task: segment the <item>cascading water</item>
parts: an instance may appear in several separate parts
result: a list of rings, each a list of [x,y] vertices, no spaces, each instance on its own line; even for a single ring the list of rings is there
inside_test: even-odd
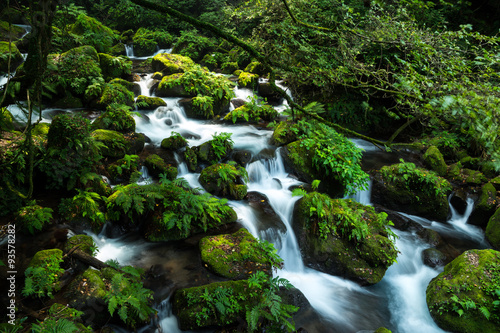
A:
[[[394,230],[399,237],[396,244],[400,252],[397,263],[391,266],[380,283],[371,287],[361,287],[355,283],[305,267],[292,227],[293,208],[299,197],[292,197],[291,188],[302,183],[287,174],[278,148],[273,155],[269,155],[271,131],[248,125],[231,125],[189,119],[178,104],[179,98],[163,98],[168,105],[154,110],[140,111],[141,116],[134,116],[136,123],[136,131],[146,134],[151,140],[151,144],[159,146],[162,139],[169,137],[172,131],[182,134],[191,146],[197,146],[211,139],[215,133],[231,132],[235,149],[246,150],[252,153],[254,159],[246,167],[249,176],[248,191],[258,192],[265,197],[283,225],[271,227],[264,224],[256,211],[247,201],[228,201],[238,215],[239,222],[253,234],[274,244],[284,261],[284,268],[275,274],[287,279],[306,296],[312,306],[326,323],[318,329],[313,325],[306,327],[309,332],[339,332],[346,333],[373,330],[383,326],[398,332],[443,332],[434,324],[425,304],[425,289],[428,283],[440,271],[423,265],[420,252],[428,246],[412,233]],[[105,231],[93,237],[100,250],[96,258],[101,260],[116,259],[121,264],[131,264],[138,261],[138,257],[145,259],[143,252],[149,248],[144,241],[133,238],[109,239]],[[472,237],[478,243],[484,245],[484,236],[465,223],[472,208],[472,201],[469,201],[469,207],[465,215],[459,215],[453,210],[452,219],[446,224],[434,222],[413,216],[406,215],[426,227],[462,238]],[[159,314],[158,324],[164,332],[179,332],[176,319],[172,314],[167,299],[158,306]],[[201,187],[198,181],[199,174],[190,172],[177,156],[179,176],[185,178],[192,187]],[[370,189],[358,193],[350,198],[365,204],[370,204]],[[150,96],[151,75],[146,75],[140,83],[143,95]],[[236,88],[237,98],[250,100],[253,94],[250,90]],[[374,146],[363,141],[353,140],[355,144],[370,152],[375,150]]]

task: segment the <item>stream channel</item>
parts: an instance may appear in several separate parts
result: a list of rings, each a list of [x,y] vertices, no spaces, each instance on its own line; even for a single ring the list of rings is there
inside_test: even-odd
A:
[[[424,266],[421,254],[422,250],[431,247],[411,231],[394,230],[398,237],[396,244],[399,254],[397,260],[387,271],[382,281],[374,286],[362,287],[353,282],[317,271],[304,265],[299,247],[291,226],[293,222],[293,206],[300,197],[293,197],[289,187],[302,183],[288,174],[277,147],[270,145],[272,130],[248,125],[230,125],[219,122],[188,119],[183,110],[177,103],[180,98],[164,98],[168,106],[146,111],[140,111],[143,117],[135,116],[137,132],[143,133],[151,139],[151,145],[159,146],[161,141],[175,131],[187,138],[190,146],[197,146],[211,139],[214,134],[224,132],[232,133],[235,150],[246,150],[252,152],[253,160],[245,166],[249,176],[248,191],[258,192],[265,196],[282,224],[278,225],[251,206],[247,200],[227,202],[237,213],[239,223],[255,236],[273,243],[284,262],[284,267],[274,274],[287,279],[304,294],[316,313],[300,325],[310,333],[341,332],[371,332],[382,326],[399,333],[424,333],[444,332],[433,321],[426,306],[425,291],[430,280],[443,270]],[[98,235],[89,232],[99,247],[98,260],[116,259],[121,265],[129,264],[148,269],[154,264],[170,268],[174,279],[190,278],[185,271],[190,259],[186,259],[168,244],[148,243],[132,235],[110,238],[105,231]],[[461,244],[461,249],[488,248],[481,230],[466,223],[473,206],[473,200],[469,199],[466,214],[460,215],[452,208],[453,216],[445,223],[439,223],[416,216],[404,215],[426,228],[434,229],[445,239]],[[140,332],[180,332],[167,296],[155,308],[159,311],[156,325],[141,329]],[[364,155],[383,163],[396,163],[398,159],[364,141],[353,139],[354,143],[364,150]],[[189,172],[184,162],[178,164],[178,176],[186,179],[192,187],[202,188],[198,181],[199,174]],[[143,76],[140,82],[143,96],[155,96],[150,93],[151,74]],[[370,206],[370,189],[358,193],[351,198]],[[253,95],[252,90],[235,88],[236,98],[249,100]],[[43,110],[43,120],[49,122],[52,110]],[[281,112],[286,105],[275,107]],[[17,118],[15,107],[11,111]],[[128,53],[134,59],[129,48]]]

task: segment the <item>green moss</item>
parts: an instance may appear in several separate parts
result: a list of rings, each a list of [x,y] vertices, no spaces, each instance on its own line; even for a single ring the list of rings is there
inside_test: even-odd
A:
[[[226,62],[221,65],[222,73],[225,74],[233,74],[239,67],[237,62]]]
[[[0,131],[6,131],[11,132],[14,128],[14,118],[11,112],[5,108],[1,108],[3,109],[0,109]]]
[[[377,329],[374,333],[392,333],[392,332],[384,327],[381,327]]]
[[[157,88],[156,95],[160,97],[190,97],[195,95],[187,91],[180,80],[183,74],[175,73],[177,74],[167,75],[162,78]]]
[[[139,95],[136,100],[136,105],[139,110],[154,110],[161,106],[166,106],[167,104],[164,100],[158,97],[148,97],[143,95]]]
[[[272,144],[279,146],[285,145],[297,140],[297,135],[298,129],[296,124],[285,121],[281,121],[275,128],[271,140]]]
[[[380,197],[383,202],[388,208],[399,209],[403,207],[407,213],[420,215],[424,217],[445,221],[450,213],[450,210],[447,197],[451,190],[451,185],[447,180],[426,169],[418,168],[412,163],[401,163],[382,167],[376,177],[377,185],[379,183],[381,192]]]
[[[29,264],[30,267],[45,267],[47,261],[52,261],[54,260],[50,258],[54,258],[57,260],[61,261],[63,256],[63,251],[59,249],[50,249],[46,250],[42,250],[37,252],[31,260]]]
[[[436,146],[432,146],[427,149],[427,150],[423,156],[423,158],[428,168],[434,171],[439,175],[443,177],[446,175],[447,171],[447,166],[444,160],[443,156],[439,150]]]
[[[113,103],[107,107],[105,112],[98,117],[92,124],[92,129],[103,129],[122,132],[124,133],[133,132],[135,131],[136,124],[134,119],[130,111],[130,107],[123,105]]]
[[[8,40],[9,38],[13,41],[17,40],[18,39],[25,33],[25,29],[21,27],[11,24],[9,27],[9,22],[4,21],[0,21],[0,36],[2,40]]]
[[[247,65],[247,66],[244,71],[247,72],[261,76],[265,75],[266,74],[264,66],[259,62],[258,61],[254,61]]]
[[[188,144],[187,140],[184,138],[178,133],[174,132],[173,131],[170,137],[166,138],[161,141],[161,146],[163,149],[174,150],[178,150],[187,146]]]
[[[111,55],[103,53],[99,53],[100,65],[103,75],[106,81],[114,78],[118,78],[122,77],[131,73],[132,63],[127,57],[121,56],[115,57]]]
[[[67,252],[74,248],[76,246],[78,246],[78,250],[79,250],[89,255],[93,256],[96,249],[96,246],[91,236],[85,235],[76,235],[67,240],[67,241],[64,247],[64,251]]]
[[[478,185],[486,181],[487,180],[485,176],[479,171],[464,168],[462,171],[464,182],[469,185]]]
[[[134,105],[134,94],[123,85],[115,82],[116,83],[111,83],[105,84],[102,95],[98,103],[101,108],[104,108],[114,103],[117,104],[122,104],[131,107]]]
[[[145,161],[145,165],[150,173],[153,177],[158,178],[161,173],[165,174],[169,180],[174,180],[177,176],[177,168],[173,166],[169,165],[159,156],[155,154],[152,154],[147,157]]]
[[[231,294],[241,301],[246,298],[247,290],[246,292],[247,283],[244,279],[237,281],[231,281],[214,283],[198,287],[179,289],[174,293],[173,300],[173,310],[179,320],[179,325],[182,330],[190,330],[213,325],[219,326],[227,324],[235,323],[237,319],[245,316],[243,309],[246,307],[241,303],[240,311],[235,313],[228,313],[222,317],[218,317],[218,312],[209,305],[202,297],[203,294],[214,294],[219,289],[229,289]],[[200,320],[198,313],[210,309],[203,320]],[[191,300],[198,300],[194,304]]]
[[[233,234],[229,234],[206,237],[200,240],[201,259],[213,272],[221,276],[232,279],[241,279],[248,278],[250,274],[258,270],[271,274],[271,266],[270,259],[265,251],[259,245],[258,240],[254,237],[245,229],[241,229]]]
[[[154,56],[152,61],[152,65],[153,71],[157,72],[161,72],[164,76],[171,75],[177,73],[183,73],[189,70],[194,64],[193,60],[188,57],[183,56],[178,54],[162,53]]]
[[[298,206],[296,222],[293,227],[305,256],[305,260],[318,267],[322,271],[332,274],[340,275],[364,285],[377,284],[383,277],[387,268],[396,261],[397,251],[393,242],[390,238],[391,232],[388,226],[385,213],[376,213],[373,207],[360,204],[351,200],[339,199],[332,199],[325,195],[314,192],[304,196]]]
[[[82,13],[77,18],[74,24],[70,25],[69,28],[71,33],[81,36],[80,43],[87,45],[91,45],[96,48],[99,52],[108,53],[110,49],[114,44],[118,37],[114,32],[114,31],[107,27],[97,20]]]
[[[267,121],[272,121],[279,114],[272,106],[268,105],[252,105],[246,104],[235,109],[230,112],[224,117],[224,121],[235,123],[237,122],[254,121],[262,120]]]
[[[126,48],[125,44],[120,42],[111,47],[109,51],[109,54],[115,56],[125,56],[126,54]]]
[[[500,252],[492,250],[468,250],[444,267],[444,271],[432,280],[427,287],[426,298],[431,315],[437,324],[446,331],[474,333],[493,332],[497,331],[500,320],[493,307],[493,302],[499,298],[494,291],[500,287],[499,275],[500,271]],[[488,321],[480,310],[482,306],[492,315]],[[473,303],[474,307],[466,306],[464,302]]]
[[[97,129],[90,134],[97,141],[101,142],[105,145],[100,147],[100,151],[103,156],[118,158],[122,158],[130,148],[130,143],[125,139],[124,135],[118,132],[110,130],[101,129]]]
[[[254,74],[244,71],[239,74],[238,79],[238,85],[241,87],[249,88],[255,90],[257,89],[259,76],[256,74]]]
[[[247,193],[247,189],[246,185],[242,184],[242,178],[246,177],[244,170],[228,164],[214,164],[202,170],[199,179],[200,184],[210,193],[219,196],[221,196],[237,200],[243,199]]]
[[[488,240],[493,247],[498,250],[500,250],[500,208],[496,210],[496,211],[493,215],[489,220],[485,231],[485,235]]]
[[[50,126],[50,124],[48,123],[39,123],[33,128],[32,133],[33,135],[40,136],[44,138],[47,138],[49,132]]]
[[[195,149],[191,148],[192,147],[187,147],[185,152],[184,155],[185,160],[187,164],[189,170],[193,172],[195,171],[198,165],[198,157]]]
[[[9,42],[0,41],[0,72],[7,72],[9,68],[8,67]],[[23,62],[23,58],[20,52],[14,43],[11,43],[10,46],[11,62],[10,66],[10,71],[13,72],[17,67],[19,65]]]

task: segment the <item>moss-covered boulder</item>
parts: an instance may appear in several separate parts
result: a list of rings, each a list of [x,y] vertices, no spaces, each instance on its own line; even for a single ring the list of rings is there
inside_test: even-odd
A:
[[[249,64],[248,64],[244,70],[246,72],[247,72],[259,75],[259,76],[263,76],[266,74],[266,70],[264,65],[261,63],[257,61],[253,61]]]
[[[11,43],[9,48],[9,42],[0,41],[0,72],[4,72],[6,73],[9,69],[8,63],[9,57],[9,52],[11,56],[10,71],[14,72],[19,65],[23,62],[23,58],[20,52],[14,43]]]
[[[159,107],[162,106],[167,106],[167,103],[162,99],[158,97],[150,97],[142,95],[139,95],[137,98],[135,103],[137,107],[137,109],[142,110],[154,110]]]
[[[467,222],[471,224],[477,225],[482,227],[486,227],[490,218],[495,212],[498,206],[497,191],[495,187],[489,182],[481,186],[481,191],[479,197],[476,202],[473,210]]]
[[[469,333],[497,332],[500,325],[500,318],[494,313],[498,313],[498,304],[495,309],[494,302],[498,302],[499,297],[496,293],[500,288],[500,252],[492,250],[469,250],[462,254],[446,266],[443,271],[429,283],[426,293],[426,301],[432,317],[439,327],[447,331]]]
[[[78,250],[91,256],[96,252],[97,248],[95,243],[94,242],[92,237],[87,235],[77,235],[73,236],[67,240],[64,246],[64,252],[68,252],[78,246]]]
[[[278,113],[272,106],[268,105],[256,105],[246,104],[231,111],[224,117],[224,121],[234,123],[238,122],[259,121],[259,120],[270,121],[274,120],[277,117]]]
[[[239,311],[233,312],[228,311],[225,315],[220,316],[217,310],[207,301],[203,300],[203,295],[212,295],[216,297],[219,293],[224,293],[228,299],[234,300],[241,304],[241,300],[237,301],[235,300],[247,298],[247,283],[244,279],[237,281],[231,281],[214,283],[198,287],[187,288],[178,290],[174,293],[172,302],[173,308],[173,313],[178,317],[180,330],[191,330],[213,326],[221,326],[233,324],[237,322],[238,318],[245,318],[244,306],[233,304],[239,308]]]
[[[246,178],[246,173],[244,169],[238,166],[234,166],[229,164],[214,164],[202,170],[199,179],[200,184],[210,193],[215,195],[237,200],[241,200],[247,195],[247,187],[242,180]]]
[[[362,285],[371,285],[379,282],[383,277],[388,267],[396,261],[397,252],[392,238],[393,234],[387,226],[391,224],[386,220],[387,214],[383,213],[376,213],[373,207],[363,205],[351,200],[339,199],[331,199],[327,195],[315,192],[305,195],[296,205],[294,216],[294,230],[303,255],[305,264],[326,273],[341,276],[354,281]]]
[[[103,156],[107,157],[118,158],[122,158],[127,153],[130,148],[130,144],[122,133],[116,131],[101,129],[97,129],[90,134],[96,140],[104,144],[100,147],[100,151]]]
[[[119,84],[121,85],[134,94],[135,97],[138,97],[141,93],[141,86],[136,82],[131,82],[121,78],[115,78],[109,81],[110,84]]]
[[[0,41],[4,41],[7,42],[10,41],[8,40],[15,41],[22,37],[25,33],[25,29],[21,27],[16,25],[12,25],[12,23],[9,27],[9,22],[5,21],[0,21]]]
[[[388,208],[444,222],[450,214],[450,210],[447,197],[451,190],[451,185],[447,180],[437,175],[432,171],[417,167],[412,163],[403,163],[396,164],[382,167],[373,177],[372,201]]]
[[[116,78],[122,78],[126,75],[128,75],[131,73],[132,63],[127,57],[123,56],[117,56],[117,57],[107,54],[103,53],[99,53],[100,65],[104,79],[107,81]]]
[[[259,82],[258,87],[258,93],[259,95],[267,100],[267,102],[273,105],[281,104],[283,101],[285,99],[274,90],[269,82]]]
[[[338,197],[343,196],[345,189],[341,181],[341,175],[327,174],[322,171],[318,171],[315,167],[313,160],[313,152],[304,145],[302,144],[302,140],[297,140],[286,145],[284,149],[280,151],[287,164],[291,166],[292,172],[301,180],[305,182],[310,183],[315,180],[321,180],[319,190],[327,193],[333,197]]]
[[[109,53],[110,48],[117,42],[119,36],[111,29],[100,22],[96,19],[82,13],[79,14],[74,23],[68,26],[70,33],[80,36],[79,41],[81,44],[90,45],[95,48],[98,52]]]
[[[125,155],[124,158],[120,159],[117,161],[108,165],[107,169],[110,179],[112,183],[119,183],[124,182],[135,181],[134,176],[140,176],[138,169],[140,160],[137,155]]]
[[[179,73],[163,76],[157,87],[155,92],[156,96],[163,97],[189,97],[195,95],[188,91],[184,86],[180,80],[183,74]]]
[[[92,129],[103,129],[117,131],[125,133],[134,132],[136,125],[135,120],[132,115],[130,107],[123,105],[114,103],[110,105],[106,108],[106,111],[97,118],[96,118],[92,124]]]
[[[444,160],[443,156],[439,150],[436,146],[430,146],[426,151],[423,156],[424,161],[427,167],[431,170],[436,172],[440,177],[445,177],[447,173],[447,166]]]
[[[291,122],[283,121],[278,123],[278,124],[274,129],[273,134],[271,138],[271,144],[279,146],[285,145],[297,140],[297,125]]]
[[[125,105],[131,107],[134,105],[134,94],[125,86],[120,83],[115,82],[105,84],[102,94],[97,103],[96,107],[100,109],[106,109],[109,105],[114,104],[120,104]]]
[[[120,42],[111,47],[109,51],[109,54],[116,57],[117,56],[126,56],[127,54],[126,48],[125,44]]]
[[[25,271],[26,278],[23,293],[27,295],[36,295],[40,297],[48,296],[52,297],[54,293],[61,289],[60,279],[65,270],[60,267],[60,263],[63,261],[63,252],[59,249],[50,249],[46,250],[42,250],[37,252],[30,261],[28,267]]]
[[[232,146],[232,142],[229,137],[228,138],[219,140],[220,139],[213,139],[206,142],[197,147],[193,147],[193,149],[196,153],[198,162],[211,164],[216,163],[227,158],[233,151]],[[219,134],[222,135],[223,133]]]
[[[255,90],[257,90],[258,84],[259,75],[250,73],[245,71],[244,71],[239,74],[238,79],[238,86],[240,87],[247,88]]]
[[[232,74],[237,70],[239,69],[238,63],[236,62],[226,62],[221,65],[221,69],[223,74]]]
[[[76,332],[81,333],[92,333],[95,331],[90,327],[83,325],[81,317],[84,313],[66,305],[59,303],[55,303],[50,306],[46,317],[43,322],[38,323],[38,328],[40,332],[48,332],[54,330],[54,321],[58,321],[58,327],[63,327],[60,321],[64,320],[73,324],[77,328]],[[33,327],[32,325],[32,330],[34,330]]]
[[[147,157],[144,163],[152,177],[158,178],[160,174],[165,174],[169,180],[174,180],[177,176],[177,169],[175,166],[169,165],[159,156],[155,154],[152,154]]]
[[[232,234],[228,234],[213,236],[209,236],[202,239],[199,244],[201,253],[201,258],[208,268],[218,275],[231,279],[237,280],[248,278],[251,274],[258,270],[266,273],[272,276],[272,266],[277,264],[259,241],[244,228]]]
[[[162,53],[154,56],[151,63],[154,72],[161,72],[164,76],[171,75],[177,73],[183,73],[190,70],[194,65],[194,61],[188,57],[177,54],[166,53]]]
[[[174,132],[172,132],[170,137],[166,138],[161,141],[161,146],[163,149],[174,150],[178,150],[188,146],[188,144],[187,140],[178,133]]]
[[[5,131],[9,132],[13,130],[14,130],[14,118],[12,114],[8,109],[4,108],[3,108],[1,109],[0,110],[0,131]]]
[[[485,231],[485,235],[487,239],[490,243],[495,249],[500,250],[500,208],[496,210],[496,211],[493,215],[489,220]]]

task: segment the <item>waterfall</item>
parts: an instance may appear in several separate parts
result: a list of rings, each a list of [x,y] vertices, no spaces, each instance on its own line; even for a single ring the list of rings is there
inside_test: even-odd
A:
[[[130,58],[134,58],[134,56],[133,45],[131,44],[126,44],[125,47],[126,52],[126,56]]]

